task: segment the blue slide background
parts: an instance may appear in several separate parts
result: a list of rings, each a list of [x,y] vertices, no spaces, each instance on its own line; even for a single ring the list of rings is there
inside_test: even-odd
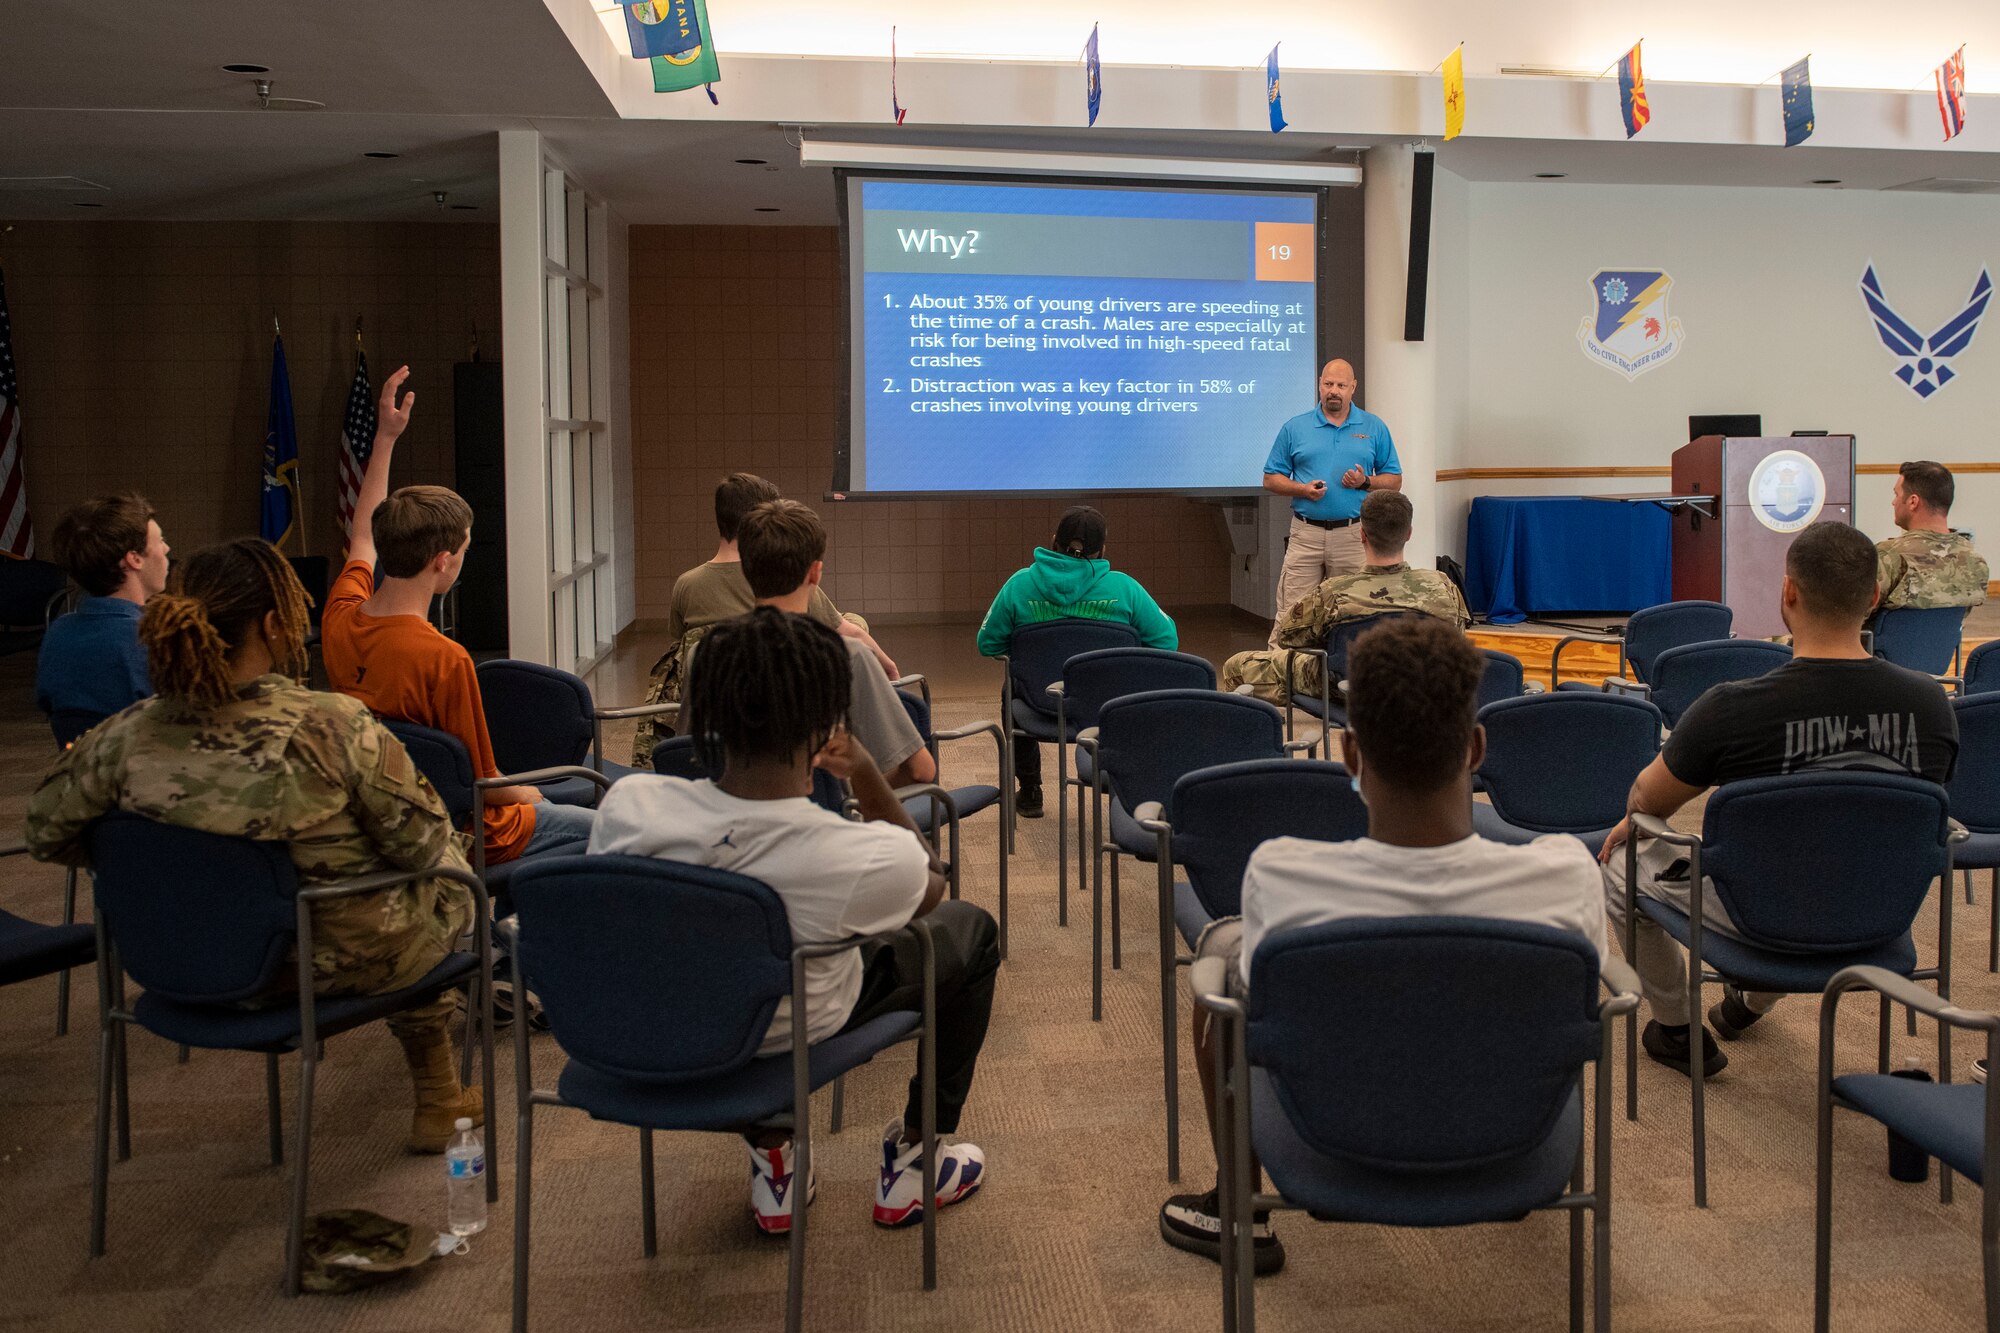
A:
[[[1317,343],[1317,283],[860,271],[865,245],[856,237],[855,299],[861,357],[854,384],[857,413],[852,492],[1063,491],[1094,489],[1255,490],[1273,437],[1284,420],[1313,406]],[[1284,352],[987,348],[982,330],[979,348],[912,348],[909,302],[920,294],[934,297],[977,296],[1239,302],[1254,301],[1279,309],[1303,302],[1304,313],[1271,315],[1279,325],[1306,324]],[[1314,223],[1317,199],[1310,195],[1083,187],[1030,187],[979,183],[864,181],[856,220],[864,230],[872,210],[1099,217],[1111,229],[1124,217]],[[947,397],[985,401],[995,396],[1067,401],[1072,412],[911,412],[912,400]],[[1195,401],[1196,412],[1083,413],[1079,401],[1151,398]],[[1012,380],[1022,387],[1012,394],[910,392],[913,380],[975,381]],[[983,358],[978,367],[912,367],[911,356],[954,351]],[[1063,392],[1063,383],[1080,379],[1115,382],[1109,395]],[[1165,392],[1119,394],[1114,385],[1119,378],[1167,384]],[[1179,385],[1226,380],[1238,393],[1183,392]],[[1255,321],[1264,315],[1203,314],[1198,310],[1174,318]],[[1088,336],[1105,336],[1106,311],[1097,310]],[[1052,381],[1053,392],[1030,392],[1028,384]],[[1239,337],[1186,331],[1182,338]],[[1051,330],[1047,336],[1075,336],[1078,330]]]

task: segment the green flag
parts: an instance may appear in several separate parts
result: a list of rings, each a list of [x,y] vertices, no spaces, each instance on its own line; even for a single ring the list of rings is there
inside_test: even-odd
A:
[[[668,30],[672,49],[666,54],[651,56],[650,61],[656,92],[676,92],[719,82],[718,62],[708,22],[704,0],[654,0],[654,7],[660,14],[660,26]],[[709,88],[710,101],[716,101],[714,91]]]

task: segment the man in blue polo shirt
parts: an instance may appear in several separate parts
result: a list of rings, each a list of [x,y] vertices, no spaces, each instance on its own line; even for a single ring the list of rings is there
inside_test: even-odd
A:
[[[1277,626],[1287,610],[1328,577],[1361,571],[1365,562],[1358,523],[1361,502],[1371,489],[1401,490],[1401,468],[1389,429],[1380,418],[1355,406],[1356,376],[1349,362],[1335,358],[1322,369],[1318,383],[1319,406],[1284,423],[1264,466],[1263,488],[1292,499],[1293,516],[1278,588],[1271,643],[1276,648]]]
[[[137,494],[128,493],[91,499],[65,514],[51,535],[55,560],[87,594],[74,610],[57,619],[44,637],[37,664],[36,703],[47,714],[63,711],[107,716],[153,694],[144,648],[139,643],[138,626],[144,603],[166,587],[169,549],[149,503]]]

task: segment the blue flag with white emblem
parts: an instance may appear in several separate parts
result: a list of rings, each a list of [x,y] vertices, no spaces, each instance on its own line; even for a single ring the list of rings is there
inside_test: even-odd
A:
[[[260,537],[290,554],[302,553],[302,549],[292,549],[299,539],[298,518],[300,511],[297,471],[297,444],[291,391],[282,340],[275,336],[262,475]]]
[[[1786,147],[1796,146],[1811,136],[1814,129],[1813,99],[1809,75],[1809,56],[1785,70],[1782,76],[1782,101]]]
[[[1098,27],[1095,23],[1085,48],[1086,66],[1086,95],[1089,125],[1093,127],[1100,111],[1102,94],[1101,75],[1098,41]]]
[[[1270,128],[1274,134],[1286,128],[1287,123],[1284,118],[1282,109],[1278,52],[1278,45],[1274,45],[1266,60],[1267,94]]]

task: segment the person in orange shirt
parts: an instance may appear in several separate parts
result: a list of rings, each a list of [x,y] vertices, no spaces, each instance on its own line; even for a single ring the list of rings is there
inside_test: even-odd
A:
[[[426,618],[432,599],[452,587],[461,575],[474,515],[469,505],[449,488],[419,485],[387,493],[393,446],[408,424],[416,393],[396,394],[410,372],[405,365],[386,380],[378,407],[378,426],[355,508],[347,560],[330,591],[322,617],[322,654],[333,689],[357,698],[379,717],[404,720],[450,733],[465,745],[478,778],[498,777],[472,657],[462,646],[440,633]],[[549,850],[583,851],[595,819],[594,810],[545,802],[533,786],[512,786],[491,791],[483,829],[486,862],[498,863]],[[379,556],[381,582],[374,580]]]

